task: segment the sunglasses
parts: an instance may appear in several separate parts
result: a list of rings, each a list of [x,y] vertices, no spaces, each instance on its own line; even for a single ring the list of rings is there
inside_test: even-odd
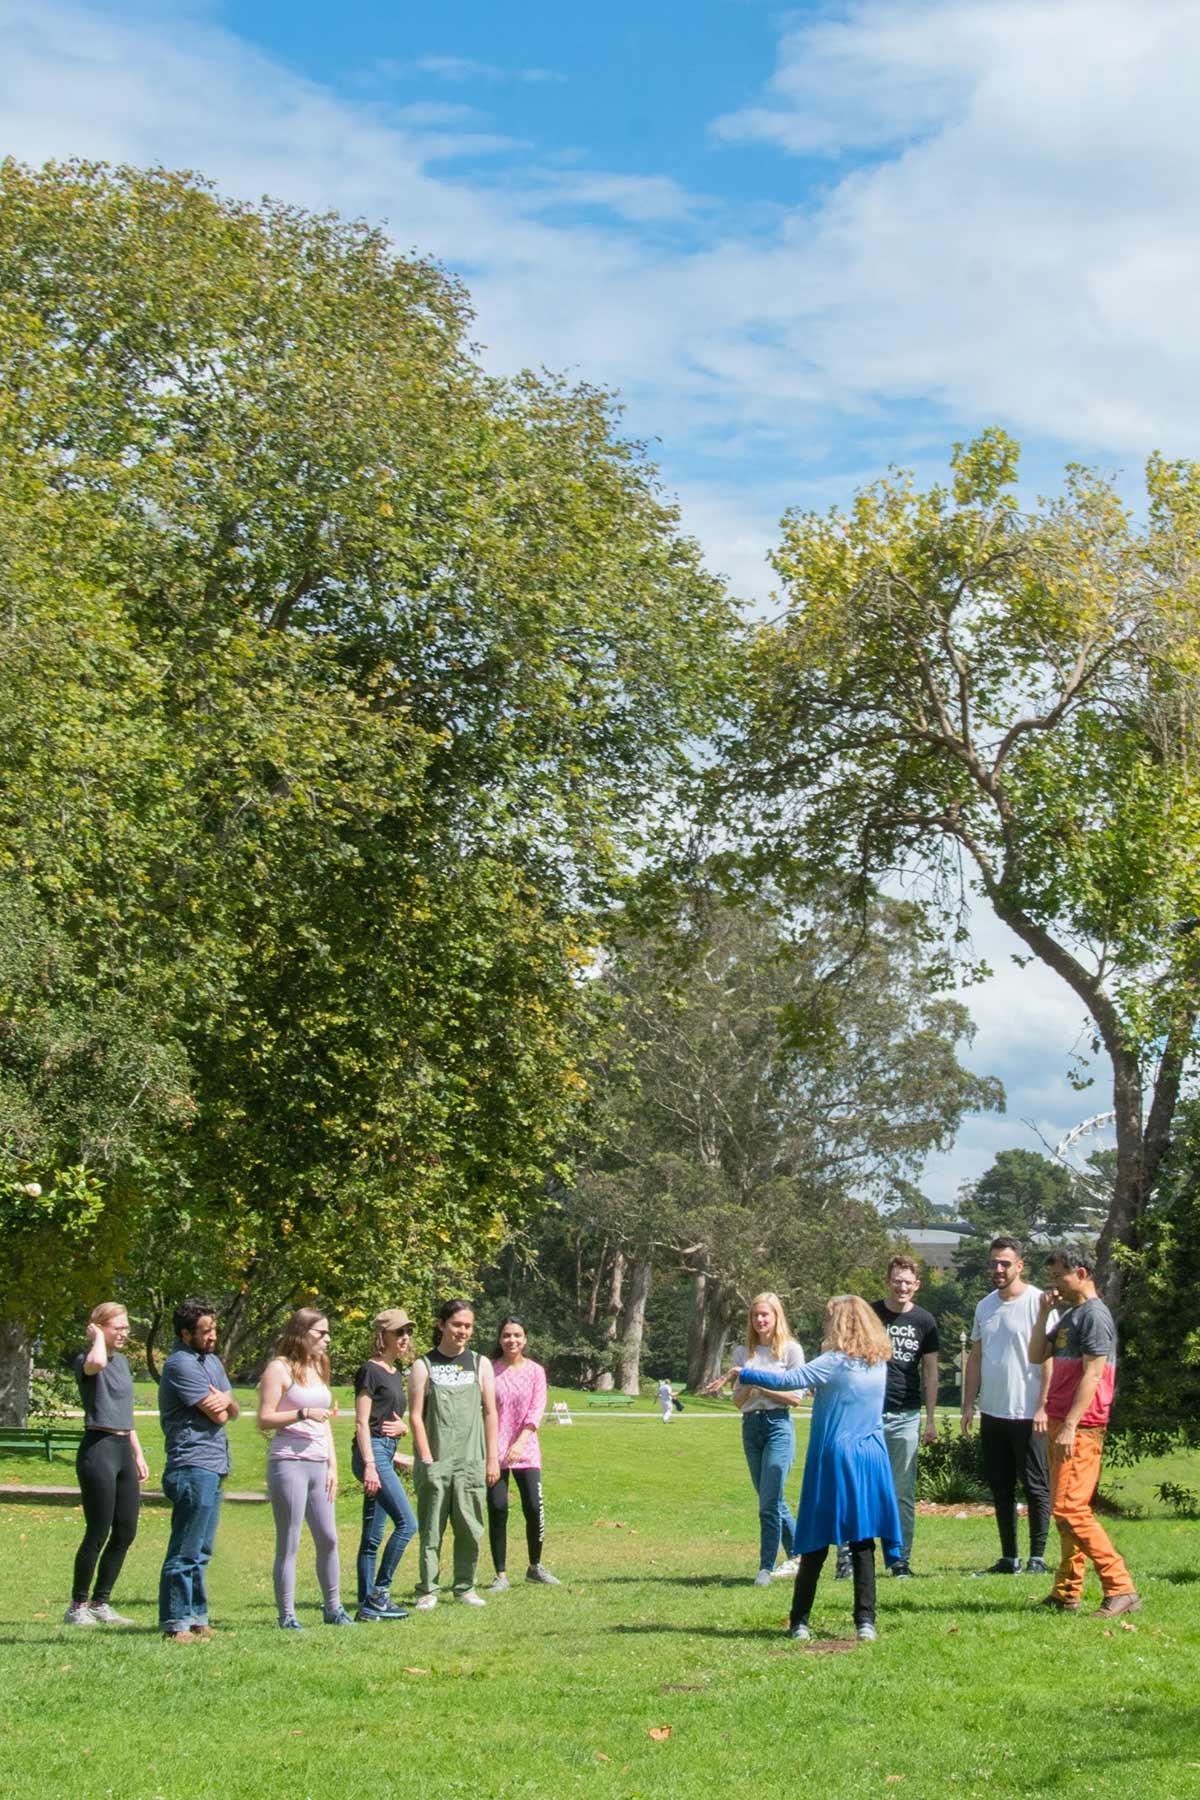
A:
[[[412,1337],[414,1328],[410,1325],[393,1329],[393,1334],[398,1338]]]
[[[321,1330],[316,1330],[313,1334],[317,1336],[328,1339],[331,1335],[329,1328]]]

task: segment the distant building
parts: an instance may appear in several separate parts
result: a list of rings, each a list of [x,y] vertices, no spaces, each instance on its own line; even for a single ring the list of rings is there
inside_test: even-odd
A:
[[[945,1271],[952,1269],[955,1253],[965,1237],[971,1235],[969,1228],[950,1229],[944,1228],[898,1226],[894,1228],[896,1237],[904,1240],[917,1258],[929,1268]]]

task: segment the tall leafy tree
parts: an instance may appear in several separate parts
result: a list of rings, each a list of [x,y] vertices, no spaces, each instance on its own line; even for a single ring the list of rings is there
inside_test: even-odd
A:
[[[4,621],[0,678],[0,863],[69,955],[69,1009],[82,1017],[120,1006],[179,1089],[133,1145],[111,1135],[89,1153],[107,1209],[118,1189],[129,1196],[124,1268],[159,1313],[188,1263],[162,1245],[204,1241],[196,1275],[212,1281],[216,1241],[235,1326],[315,1292],[353,1315],[402,1283],[414,1294],[500,1240],[506,1210],[538,1199],[579,1106],[597,906],[612,896],[683,769],[725,680],[734,614],[606,395],[543,376],[491,381],[471,358],[466,295],[433,264],[397,255],[383,233],[330,216],[225,201],[195,177],[77,164],[30,171],[7,163],[0,181],[0,592]],[[12,1108],[29,1104],[32,1030],[10,1009],[0,1039]],[[76,1137],[47,1130],[38,1153],[47,1171],[78,1162]]]
[[[1015,1236],[1026,1249],[1030,1279],[1037,1281],[1040,1270],[1034,1239],[1044,1243],[1065,1241],[1074,1227],[1084,1222],[1089,1196],[1072,1171],[1044,1155],[1020,1147],[999,1152],[991,1166],[961,1192],[960,1216],[974,1227],[975,1236],[964,1240],[955,1256],[955,1275],[970,1289],[983,1292],[988,1263],[988,1242],[997,1235]]]
[[[1121,1289],[1119,1247],[1137,1245],[1147,1198],[1167,1144],[1184,1068],[1194,1050],[1199,992],[1194,939],[1174,929],[1200,912],[1200,804],[1196,782],[1196,527],[1200,514],[1200,466],[1149,462],[1147,518],[1135,521],[1108,482],[1074,467],[1060,498],[1023,511],[1016,496],[1017,446],[995,429],[955,453],[953,485],[920,492],[900,474],[862,491],[848,512],[788,514],[774,562],[788,603],[785,617],[757,633],[746,722],[726,776],[768,861],[780,871],[837,870],[865,887],[893,872],[920,879],[960,941],[973,896],[987,905],[1075,994],[1112,1062],[1117,1145],[1115,1187],[1100,1243],[1102,1284],[1114,1299]]]
[[[800,1314],[816,1320],[829,1292],[881,1259],[886,1233],[880,1211],[907,1193],[927,1150],[950,1141],[964,1112],[999,1104],[999,1084],[970,1075],[957,1061],[956,1046],[971,1031],[965,1008],[937,993],[925,963],[916,913],[900,901],[877,901],[863,933],[833,894],[801,915],[763,901],[718,905],[709,896],[682,904],[669,942],[638,936],[620,940],[604,978],[617,1006],[617,1029],[597,1081],[596,1145],[567,1214],[586,1227],[593,1255],[609,1263],[594,1279],[610,1285],[610,1310],[621,1384],[635,1389],[653,1265],[687,1269],[695,1280],[689,1380],[695,1385],[718,1369],[730,1326],[756,1288],[777,1287]]]

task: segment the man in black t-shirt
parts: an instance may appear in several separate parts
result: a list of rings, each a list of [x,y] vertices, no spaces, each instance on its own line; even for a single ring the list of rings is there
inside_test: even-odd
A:
[[[908,1578],[912,1573],[909,1565],[914,1531],[917,1461],[920,1442],[936,1441],[939,1333],[934,1316],[913,1303],[920,1286],[920,1269],[912,1257],[899,1253],[890,1260],[887,1272],[888,1296],[872,1303],[873,1310],[887,1330],[892,1344],[892,1357],[888,1364],[883,1419],[883,1429],[899,1505],[903,1537],[901,1546],[883,1545],[887,1568],[894,1578]],[[921,1427],[922,1395],[924,1399],[925,1421],[923,1433]],[[839,1548],[838,1575],[842,1572],[843,1555]],[[849,1571],[848,1550],[843,1558]]]

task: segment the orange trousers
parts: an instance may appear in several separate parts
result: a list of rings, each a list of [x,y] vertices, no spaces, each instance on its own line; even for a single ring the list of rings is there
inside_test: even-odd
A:
[[[1106,1432],[1103,1428],[1077,1428],[1071,1457],[1064,1457],[1057,1446],[1063,1422],[1049,1420],[1051,1508],[1061,1539],[1062,1554],[1052,1592],[1063,1600],[1078,1600],[1081,1596],[1088,1559],[1094,1564],[1105,1596],[1135,1592],[1130,1572],[1093,1512],[1092,1503],[1099,1476]]]

